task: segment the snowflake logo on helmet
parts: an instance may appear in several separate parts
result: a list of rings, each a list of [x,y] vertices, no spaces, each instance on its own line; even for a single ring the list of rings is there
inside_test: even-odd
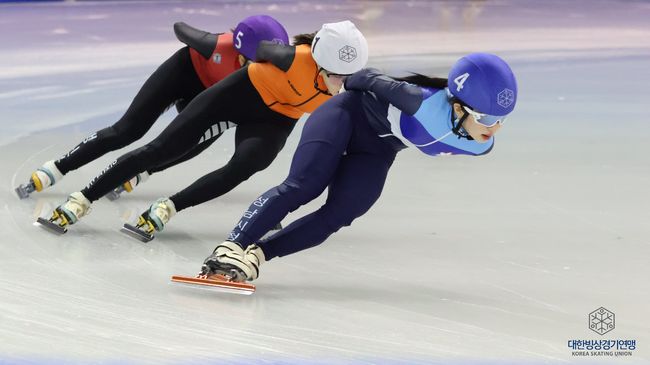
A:
[[[508,108],[514,101],[514,93],[511,89],[506,88],[497,94],[497,104],[504,108]]]
[[[339,59],[345,62],[349,63],[351,62],[357,58],[357,52],[355,48],[351,46],[346,45],[339,50]]]

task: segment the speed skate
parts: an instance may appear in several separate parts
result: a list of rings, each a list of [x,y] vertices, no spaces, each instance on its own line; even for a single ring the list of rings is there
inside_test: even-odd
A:
[[[55,210],[53,214],[52,218],[48,219],[42,217],[38,217],[35,224],[45,229],[50,232],[60,235],[67,233],[67,227],[68,222],[63,215],[63,214],[56,210]],[[55,222],[61,218],[63,225]]]
[[[152,241],[154,238],[153,234],[148,233],[136,226],[127,223],[126,222],[120,230],[123,233],[142,242],[146,243]]]
[[[194,277],[182,276],[172,276],[170,280],[174,283],[180,284],[197,288],[213,290],[218,292],[235,293],[235,294],[250,295],[255,292],[255,285],[247,283],[233,281],[227,276],[219,274],[214,274],[209,276],[201,274]]]
[[[36,222],[35,224],[53,233],[61,235],[66,233],[67,229],[53,222],[41,217],[39,217]]]
[[[29,197],[32,192],[36,191],[36,188],[34,183],[31,180],[27,183],[25,183],[18,186],[15,190],[16,193],[20,199],[25,199]]]

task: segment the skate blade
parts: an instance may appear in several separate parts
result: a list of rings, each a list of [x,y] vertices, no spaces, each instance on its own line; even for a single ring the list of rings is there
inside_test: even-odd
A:
[[[28,186],[24,184],[22,184],[16,188],[15,187],[15,191],[20,199],[25,199],[29,197],[30,193],[28,190]]]
[[[215,279],[204,279],[196,277],[176,276],[172,276],[171,281],[174,283],[193,287],[194,288],[208,289],[213,291],[246,295],[252,295],[255,291],[255,285],[251,284]]]
[[[44,218],[40,217],[39,217],[36,222],[35,224],[37,224],[47,230],[53,233],[60,235],[67,233],[67,229],[56,224]]]
[[[148,243],[154,239],[154,236],[142,231],[136,227],[130,224],[124,224],[120,231],[131,237],[139,240],[144,243]]]

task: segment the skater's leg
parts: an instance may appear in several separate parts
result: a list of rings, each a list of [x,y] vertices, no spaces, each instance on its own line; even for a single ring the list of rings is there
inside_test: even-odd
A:
[[[186,47],[177,52],[159,67],[149,78],[145,83],[122,118],[112,126],[98,131],[85,139],[62,158],[56,161],[52,160],[45,163],[32,174],[29,183],[20,185],[16,190],[20,198],[26,198],[32,191],[41,191],[55,184],[68,172],[84,165],[108,152],[125,146],[142,137],[155,121],[161,113],[177,99],[191,99],[204,89],[193,68],[190,57],[188,48]]]
[[[82,166],[98,158],[106,153],[126,146],[142,137],[151,127],[162,113],[178,99],[192,99],[205,88],[201,83],[192,65],[189,49],[186,47],[179,50],[161,65],[146,81],[123,116],[116,123],[93,134],[85,139],[63,157],[55,162],[61,173],[65,174]]]
[[[149,169],[146,171],[151,175],[163,171],[169,168],[187,161],[197,156],[204,151],[220,137],[220,135],[214,137],[214,138],[204,142],[196,144],[195,147],[181,157],[175,160],[166,162]]]
[[[338,167],[336,174],[329,188],[327,201],[319,210],[299,219],[269,238],[256,244],[263,250],[266,260],[279,256],[285,256],[320,244],[333,233],[345,226],[349,226],[353,220],[366,213],[379,197],[394,157],[368,154],[355,154],[344,156]]]
[[[85,197],[92,202],[100,198],[113,189],[134,176],[153,167],[178,159],[195,147],[209,128],[213,120],[229,120],[236,121],[250,98],[250,82],[245,69],[241,69],[198,95],[194,99],[170,124],[156,139],[144,146],[122,156],[111,164],[82,191]],[[242,84],[241,80],[248,81],[248,85]]]
[[[270,238],[257,243],[244,246],[231,234],[230,239],[217,246],[212,255],[205,260],[202,269],[204,275],[233,272],[237,280],[255,280],[259,275],[259,267],[266,261],[278,256],[287,255],[316,245],[322,242],[332,233],[344,226],[350,225],[354,219],[364,214],[380,196],[388,170],[394,158],[394,153],[385,155],[363,154],[346,155],[337,166],[336,175],[331,183],[327,203],[317,211],[295,222]],[[282,199],[275,200],[276,206],[266,206],[267,201],[258,199],[243,218],[255,218],[257,208],[262,211],[260,217],[264,216],[266,212],[278,211]],[[251,225],[253,231],[263,225],[263,219]],[[246,229],[247,223],[242,219],[239,226],[240,232]]]
[[[110,200],[117,200],[123,192],[132,192],[134,188],[149,179],[150,175],[165,170],[195,157],[209,147],[215,140],[222,135],[220,134],[208,140],[198,144],[182,157],[175,160],[163,163],[155,167],[150,168],[143,172],[138,174],[114,189],[105,196]]]
[[[264,122],[260,123],[239,125],[236,129],[235,142],[235,151],[231,159],[224,167],[204,176],[188,187],[170,198],[175,204],[177,211],[200,204],[225,194],[257,172],[263,170],[269,166],[283,147],[289,135],[295,124],[291,123]]]
[[[244,213],[238,224],[229,235],[228,240],[239,243],[244,248],[250,244],[255,242],[275,226],[290,212],[295,210],[320,195],[330,182],[341,158],[348,145],[353,129],[353,116],[344,109],[347,98],[337,97],[327,102],[313,113],[306,122],[299,144],[294,154],[289,175],[283,183],[267,191],[255,200]]]
[[[145,171],[133,177],[107,194],[106,197],[111,200],[116,200],[124,192],[131,192],[137,186],[149,179],[150,175],[162,171],[191,159],[195,157],[204,151],[221,136],[226,129],[236,126],[235,124],[227,122],[220,122],[220,123],[211,127],[204,135],[198,144],[182,157],[172,161],[162,163]]]
[[[199,143],[188,152],[180,158],[169,162],[167,162],[149,169],[147,171],[151,176],[151,174],[166,170],[166,169],[184,162],[189,160],[197,156],[204,151],[219,138],[223,135],[223,131],[217,133],[213,135],[212,133],[212,129],[218,128],[214,126],[205,133],[210,133],[210,137],[206,139]],[[228,123],[229,126],[234,127],[235,125],[231,123]],[[225,128],[225,122],[224,125]]]
[[[332,179],[342,156],[349,144],[354,128],[355,110],[352,106],[358,104],[354,98],[343,95],[331,99],[313,113],[306,122],[300,142],[294,156],[288,178],[280,185],[266,192],[252,203],[226,241],[218,245],[213,252],[204,262],[202,273],[208,276],[214,273],[232,273],[237,280],[255,280],[259,274],[259,267],[265,260],[263,250],[253,243],[265,234],[290,212],[318,196]]]

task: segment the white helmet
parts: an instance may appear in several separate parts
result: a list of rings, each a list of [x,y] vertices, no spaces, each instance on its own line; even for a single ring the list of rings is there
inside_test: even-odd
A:
[[[317,64],[324,69],[330,72],[343,75],[348,75],[356,72],[360,70],[366,65],[368,58],[368,47],[366,39],[351,21],[346,20],[341,22],[324,24],[320,30],[316,34],[311,46],[312,55]]]

